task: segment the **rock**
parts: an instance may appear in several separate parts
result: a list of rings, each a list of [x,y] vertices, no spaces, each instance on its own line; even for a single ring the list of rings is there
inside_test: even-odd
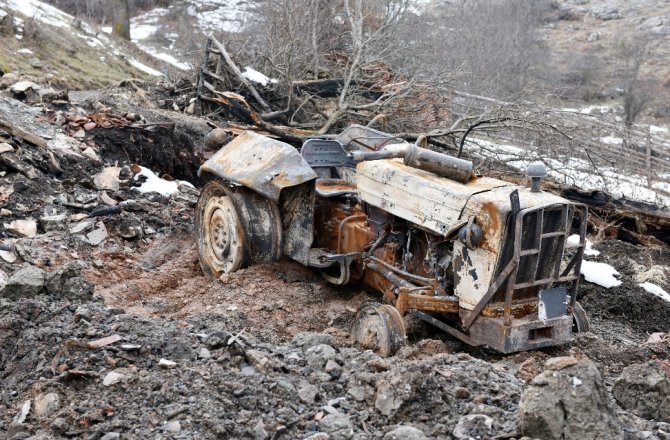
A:
[[[341,370],[341,366],[335,361],[331,359],[329,359],[326,363],[324,370],[328,373]]]
[[[42,293],[45,285],[45,278],[44,271],[36,267],[28,265],[19,270],[12,275],[0,293],[0,297],[14,300],[21,298],[31,298]]]
[[[96,246],[100,244],[108,237],[108,233],[104,223],[98,222],[95,229],[87,234],[86,233],[86,238],[89,244]]]
[[[121,382],[129,378],[125,375],[115,371],[110,371],[103,379],[103,385],[107,387],[108,387]]]
[[[654,344],[664,342],[668,335],[667,333],[659,332],[654,332],[648,337],[647,342],[647,343]]]
[[[401,406],[403,402],[401,398],[397,394],[392,384],[385,380],[381,380],[378,384],[375,399],[375,407],[382,415],[389,416],[397,409]]]
[[[169,369],[175,368],[177,365],[177,363],[173,361],[162,358],[159,361],[158,365],[161,367]]]
[[[601,33],[599,32],[592,32],[588,35],[587,40],[587,42],[595,42],[600,40],[601,38]]]
[[[452,434],[456,439],[468,440],[472,438],[491,438],[493,434],[493,419],[487,415],[479,414],[468,414],[460,418],[453,431]]]
[[[100,195],[100,200],[104,203],[109,206],[115,206],[119,203],[118,202],[109,196],[106,191],[103,191]]]
[[[60,399],[56,393],[50,392],[52,393],[41,394],[36,397],[34,407],[34,412],[37,417],[45,417],[58,410],[60,406]]]
[[[21,237],[27,237],[31,238],[37,236],[37,223],[32,219],[21,219],[19,220],[15,220],[8,224],[4,224],[5,229]]]
[[[400,426],[385,434],[383,438],[385,440],[423,440],[427,439],[426,435],[420,430],[414,427],[410,426]]]
[[[308,348],[305,352],[305,357],[309,365],[314,368],[320,369],[324,367],[328,360],[334,359],[336,356],[336,352],[334,348],[329,345],[323,344],[319,344]]]
[[[318,390],[316,386],[308,384],[299,389],[298,394],[299,399],[304,403],[309,404],[314,404],[315,400]]]
[[[10,263],[14,263],[17,259],[16,254],[15,256],[14,252],[0,250],[0,258],[6,262],[12,264]]]
[[[72,234],[80,234],[93,228],[95,224],[95,220],[93,219],[86,219],[79,222],[74,225],[70,226],[69,231]]]
[[[53,215],[40,217],[38,221],[43,231],[47,232],[62,229],[65,227],[65,223],[67,216],[66,214],[59,214]]]
[[[617,8],[612,6],[606,5],[595,7],[591,10],[591,15],[596,18],[607,21],[607,20],[611,20],[618,19],[622,17]]]
[[[354,433],[353,428],[353,424],[348,416],[339,413],[337,414],[329,414],[319,421],[319,429],[323,432],[328,434],[332,440],[348,440],[353,438]]]
[[[36,92],[42,88],[35,83],[30,81],[20,81],[15,83],[9,88],[10,92],[16,95],[23,96],[31,90]]]
[[[32,405],[32,401],[30,400],[26,400],[22,405],[20,410],[14,418],[13,421],[16,423],[20,424],[24,423],[30,411]]]
[[[100,162],[101,160],[100,158],[92,147],[88,147],[82,151],[82,155],[83,154],[91,159],[95,161]],[[81,130],[81,132],[85,134],[85,130]]]
[[[264,424],[261,419],[255,426],[254,429],[254,436],[255,440],[266,440],[269,436],[265,428]]]
[[[623,439],[623,432],[613,408],[601,374],[596,365],[587,359],[579,360],[575,363],[575,358],[566,357],[548,360],[544,372],[535,377],[522,396],[519,405],[519,425],[523,435],[535,438],[560,438],[566,440],[611,439]]]
[[[14,151],[14,148],[9,144],[5,142],[1,142],[3,143],[0,143],[0,154],[1,154]]]
[[[629,365],[624,369],[612,388],[612,394],[621,407],[644,419],[659,419],[670,424],[670,380],[658,360],[652,360],[642,364]]]
[[[160,430],[164,431],[165,432],[177,432],[181,431],[181,425],[179,421],[173,421],[165,424],[161,426]]]
[[[121,169],[120,167],[113,166],[111,167],[107,167],[93,177],[93,181],[95,186],[98,190],[106,190],[117,191],[119,188],[119,176]]]
[[[120,433],[116,432],[109,432],[98,439],[101,440],[116,440],[120,438]]]
[[[224,129],[216,128],[207,133],[204,139],[204,145],[205,149],[214,151],[220,149],[229,138],[228,133]]]
[[[9,87],[17,82],[19,78],[16,74],[10,72],[3,75],[0,80],[0,88],[4,89],[5,88]]]
[[[203,359],[209,359],[211,356],[211,352],[207,348],[203,347],[199,350],[198,354],[198,358]]]
[[[331,335],[322,333],[310,332],[302,332],[295,335],[290,343],[295,347],[299,347],[305,350],[311,347],[322,344],[328,345],[335,348],[336,343],[335,338]]]
[[[329,440],[332,438],[326,433],[317,433],[315,434],[314,434],[304,438],[304,440]]]
[[[46,274],[45,283],[46,292],[50,295],[60,298],[66,298],[72,301],[80,300],[85,301],[91,300],[95,289],[94,285],[81,276],[81,266],[76,263],[70,263],[66,265]]]

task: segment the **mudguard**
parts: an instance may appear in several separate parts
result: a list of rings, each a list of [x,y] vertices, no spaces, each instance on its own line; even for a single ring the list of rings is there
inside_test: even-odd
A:
[[[311,180],[316,179],[317,175],[296,149],[290,145],[250,131],[246,131],[224,146],[200,167],[198,174],[206,173],[246,187],[266,197],[274,202],[278,202],[281,189],[296,186]]]

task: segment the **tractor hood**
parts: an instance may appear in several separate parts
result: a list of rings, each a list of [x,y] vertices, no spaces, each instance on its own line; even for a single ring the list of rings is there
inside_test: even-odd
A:
[[[317,175],[294,147],[290,145],[250,131],[246,131],[223,147],[201,166],[198,172],[198,177],[203,173],[209,173],[215,176],[251,189],[273,201],[278,201],[280,193],[283,188],[290,187],[315,179]]]

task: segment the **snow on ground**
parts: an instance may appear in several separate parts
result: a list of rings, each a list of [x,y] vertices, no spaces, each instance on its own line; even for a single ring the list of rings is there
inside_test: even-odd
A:
[[[188,70],[192,67],[185,60],[190,58],[188,54],[180,53],[176,48],[176,44],[181,37],[178,32],[166,32],[163,27],[171,20],[177,20],[185,14],[184,20],[192,19],[196,28],[203,34],[225,32],[239,32],[243,27],[248,12],[249,2],[245,0],[187,0],[178,4],[153,9],[136,17],[131,20],[131,40],[143,50],[158,58],[183,70]],[[104,32],[111,32],[111,28],[104,28]],[[160,33],[160,41],[156,36]]]
[[[600,255],[600,251],[596,250],[592,248],[593,243],[587,238],[586,241],[586,246],[584,251],[584,255],[589,256],[596,256]],[[568,243],[574,245],[578,245],[580,241],[580,237],[577,233],[567,238]]]
[[[604,263],[582,260],[581,273],[585,277],[586,281],[608,288],[619,286],[622,282],[614,277],[620,275],[611,265]]]
[[[656,204],[660,206],[670,207],[670,198],[647,187],[647,177],[629,173],[623,174],[614,167],[601,167],[596,171],[588,161],[573,157],[562,157],[558,159],[547,158],[543,160],[547,166],[549,176],[553,179],[564,184],[573,185],[585,190],[600,190],[608,192],[615,197],[632,199]],[[472,138],[465,143],[465,150],[474,155],[496,161],[501,161],[525,173],[526,166],[535,160],[529,152],[517,146],[476,138]],[[652,187],[670,192],[670,185],[662,182],[654,182]]]
[[[670,302],[670,295],[664,289],[657,285],[649,282],[645,282],[638,285],[646,291],[665,300],[666,301]]]
[[[148,74],[155,76],[160,76],[164,75],[161,72],[154,69],[138,61],[131,58],[130,59],[129,57],[128,62],[136,68]]]
[[[180,184],[192,187],[194,186],[190,183],[185,181],[170,181],[163,179],[158,176],[151,170],[145,167],[140,167],[141,169],[139,173],[134,176],[135,180],[138,180],[140,176],[145,176],[146,180],[142,185],[136,188],[137,191],[144,193],[155,192],[167,197],[179,191]]]
[[[0,0],[0,8],[6,9],[10,9],[27,17],[58,28],[68,29],[73,35],[86,41],[89,46],[94,47],[105,48],[109,51],[111,55],[123,58],[127,58],[129,63],[138,69],[146,73],[156,76],[162,76],[162,73],[131,58],[121,52],[114,44],[113,40],[103,33],[97,32],[97,29],[85,22],[81,22],[77,27],[75,18],[71,15],[64,12],[52,6],[37,0]],[[16,21],[19,32],[16,36],[17,39],[22,39],[22,27],[24,20],[16,17]],[[22,54],[26,54],[33,53],[28,49],[20,49],[18,52]]]

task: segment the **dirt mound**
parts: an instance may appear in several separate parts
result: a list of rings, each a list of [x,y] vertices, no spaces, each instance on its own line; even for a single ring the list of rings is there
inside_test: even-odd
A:
[[[201,180],[197,177],[197,170],[205,160],[195,150],[193,142],[190,137],[182,133],[165,127],[156,126],[152,129],[113,128],[109,129],[96,129],[91,131],[94,140],[101,150],[101,156],[110,162],[114,161],[136,163],[149,168],[161,175],[166,174],[178,179],[188,181],[195,184]]]
[[[594,246],[602,253],[597,257],[586,257],[587,259],[605,262],[613,266],[620,274],[621,285],[607,289],[583,280],[580,284],[578,295],[579,300],[592,320],[593,331],[607,338],[616,340],[627,339],[634,342],[646,341],[648,335],[654,332],[666,332],[670,330],[670,303],[644,290],[637,281],[640,271],[653,266],[661,266],[670,267],[670,250],[663,248],[657,249],[634,245],[619,241],[605,241]],[[669,291],[670,287],[667,283],[659,286]]]

